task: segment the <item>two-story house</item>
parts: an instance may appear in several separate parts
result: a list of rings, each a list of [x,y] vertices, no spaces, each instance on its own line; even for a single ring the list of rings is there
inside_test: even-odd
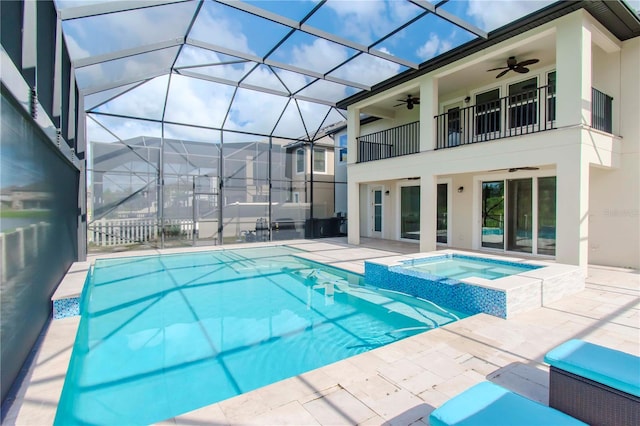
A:
[[[440,245],[466,249],[534,255],[573,265],[599,264],[640,268],[640,70],[640,17],[622,1],[560,2],[495,31],[485,40],[476,40],[423,63],[418,70],[410,70],[372,89],[343,100],[340,106],[348,109],[348,242],[358,244],[361,236],[419,242],[421,251],[433,251]],[[379,118],[363,125],[362,116]]]

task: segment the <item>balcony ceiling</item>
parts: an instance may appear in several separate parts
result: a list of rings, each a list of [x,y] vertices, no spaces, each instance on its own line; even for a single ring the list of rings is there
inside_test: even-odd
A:
[[[438,81],[439,98],[447,98],[464,93],[466,96],[472,90],[483,87],[502,84],[503,81],[512,80],[515,75],[518,80],[526,79],[528,76],[537,75],[539,70],[552,66],[556,63],[555,52],[555,34],[551,33],[536,39],[528,41],[524,44],[484,56],[480,60],[472,62],[453,71],[444,71]],[[406,89],[397,94],[371,103],[372,106],[389,114],[394,114],[403,107],[398,105],[398,99],[404,99],[410,94],[415,97],[419,97],[419,88],[415,86]],[[493,71],[489,72],[486,70],[505,66],[506,59],[513,55],[518,61],[534,58],[540,60],[536,64],[529,66],[530,72],[526,74],[517,74],[510,72],[498,79],[496,77],[500,71]]]
[[[61,18],[65,42],[74,66],[76,79],[90,117],[88,127],[121,140],[142,135],[155,136],[160,128],[169,138],[193,138],[194,130],[251,136],[273,136],[291,139],[313,140],[321,135],[320,130],[345,120],[345,112],[337,107],[338,102],[356,94],[369,91],[401,73],[419,69],[425,64],[467,42],[486,39],[495,30],[553,3],[549,0],[521,1],[461,0],[457,1],[395,0],[273,0],[165,0],[101,1],[55,0]],[[532,45],[514,55],[544,54],[543,46]],[[453,85],[469,77],[472,70],[463,70],[449,81]],[[478,66],[483,71],[504,59],[497,57]]]

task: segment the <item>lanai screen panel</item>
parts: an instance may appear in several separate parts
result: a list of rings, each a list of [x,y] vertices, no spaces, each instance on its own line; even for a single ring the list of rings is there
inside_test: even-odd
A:
[[[477,0],[448,2],[384,0],[356,1],[280,1],[178,0],[109,2],[55,0],[88,117],[88,176],[90,228],[97,229],[98,220],[148,220],[153,229],[126,238],[163,245],[165,239],[196,243],[202,237],[219,243],[255,237],[262,222],[267,220],[271,235],[277,219],[292,220],[303,233],[308,218],[333,217],[346,214],[346,147],[335,143],[324,173],[310,173],[311,161],[303,173],[296,172],[298,146],[309,148],[317,139],[329,137],[327,131],[346,119],[346,112],[335,108],[339,101],[360,91],[365,91],[406,70],[419,68],[422,63],[542,7],[549,2],[501,2],[491,7]],[[107,233],[123,235],[125,228],[138,226],[123,224]]]
[[[169,120],[174,124],[195,124],[210,128],[297,139],[317,134],[319,129],[307,127],[305,134],[295,133],[300,126],[280,124],[281,118],[301,121],[302,117],[284,116],[290,102],[269,102],[268,111],[259,111],[261,94],[307,101],[334,107],[338,101],[361,90],[367,90],[389,78],[410,68],[417,69],[421,63],[472,39],[486,37],[488,32],[547,5],[548,1],[481,2],[477,0],[445,1],[372,0],[368,1],[246,1],[210,0],[138,2],[77,2],[57,0],[64,31],[83,94],[91,95],[168,74],[226,85],[232,92],[213,97],[217,102],[203,101],[197,84],[180,83],[177,88],[171,87],[169,98],[164,102],[156,100],[168,92],[158,84],[155,88],[160,95],[155,97],[139,92],[143,99],[162,104],[161,120]],[[211,116],[195,123],[191,114],[181,113],[187,105],[194,105]],[[257,125],[253,119],[234,119],[240,114],[246,117],[264,115],[275,126]],[[257,99],[252,105],[241,102],[243,98]],[[250,96],[244,94],[243,90],[257,92]],[[334,124],[322,120],[324,126]],[[279,134],[272,133],[277,127]]]

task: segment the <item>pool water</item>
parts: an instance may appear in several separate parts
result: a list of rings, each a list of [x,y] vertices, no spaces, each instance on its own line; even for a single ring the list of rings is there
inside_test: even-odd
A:
[[[192,410],[452,322],[468,315],[437,306],[430,302],[364,285],[362,276],[297,258],[295,250],[284,247],[269,247],[118,259],[97,261],[82,298],[80,324],[56,417],[55,424],[147,424],[160,421]]]
[[[518,274],[535,269],[540,268],[538,266],[476,257],[452,254],[452,255],[438,256],[431,258],[413,260],[407,262],[406,266],[399,267],[399,269],[414,270],[422,273],[459,280],[471,277],[477,277],[492,280]]]

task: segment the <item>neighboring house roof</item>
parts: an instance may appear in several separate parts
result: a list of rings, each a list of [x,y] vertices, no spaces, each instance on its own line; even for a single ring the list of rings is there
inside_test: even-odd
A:
[[[368,98],[442,67],[501,42],[582,8],[588,12],[614,35],[622,41],[640,36],[640,16],[633,11],[623,0],[589,0],[587,1],[566,1],[554,3],[549,6],[502,27],[489,33],[486,39],[478,38],[462,45],[421,64],[418,69],[410,69],[386,80],[373,87],[370,91],[362,91],[337,103],[338,108],[346,109],[350,105]]]

